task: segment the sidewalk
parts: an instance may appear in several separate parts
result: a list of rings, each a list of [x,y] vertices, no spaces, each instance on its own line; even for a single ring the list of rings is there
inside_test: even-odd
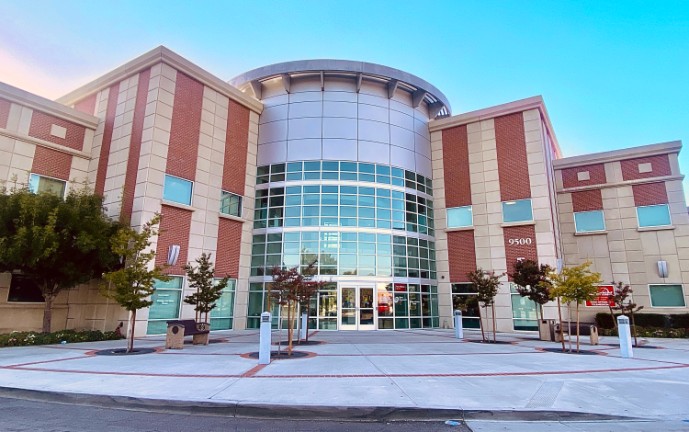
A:
[[[183,350],[164,350],[164,337],[138,338],[134,348],[158,348],[156,353],[125,356],[93,355],[96,350],[125,347],[125,341],[118,341],[0,349],[0,396],[20,397],[161,410],[195,410],[247,416],[384,420],[410,418],[434,419],[589,420],[629,417],[656,420],[689,420],[689,340],[648,339],[648,347],[634,349],[634,359],[620,358],[616,338],[602,337],[600,346],[588,346],[588,338],[583,338],[582,350],[594,352],[584,355],[544,352],[541,348],[559,348],[560,344],[542,342],[528,334],[498,334],[498,340],[511,343],[495,345],[469,342],[480,339],[480,333],[465,331],[466,340],[456,340],[451,330],[402,330],[366,332],[314,332],[309,339],[324,343],[294,348],[312,354],[307,358],[274,361],[263,367],[245,354],[258,351],[258,331],[213,332],[210,346],[185,345]]]

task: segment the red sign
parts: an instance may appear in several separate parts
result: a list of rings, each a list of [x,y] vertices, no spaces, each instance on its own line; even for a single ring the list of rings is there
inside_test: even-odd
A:
[[[394,291],[407,291],[407,285],[405,284],[399,283],[395,283],[394,286]]]
[[[615,306],[614,300],[612,298],[614,294],[614,286],[610,285],[602,285],[598,287],[598,294],[595,299],[590,301],[586,301],[586,307],[602,307]]]

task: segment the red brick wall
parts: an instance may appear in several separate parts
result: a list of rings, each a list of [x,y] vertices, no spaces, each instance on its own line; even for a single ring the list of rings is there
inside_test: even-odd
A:
[[[7,128],[7,124],[9,115],[10,107],[11,103],[9,101],[0,98],[0,128]]]
[[[82,150],[83,146],[85,131],[85,127],[80,125],[75,124],[39,111],[33,111],[29,132],[29,136],[78,150]],[[64,139],[54,136],[50,134],[51,128],[53,124],[66,128],[66,135]]]
[[[48,148],[40,146],[36,146],[36,148],[32,168],[33,173],[52,177],[64,180],[69,180],[69,176],[72,162],[72,155]]]
[[[599,210],[603,210],[602,195],[601,190],[597,189],[593,190],[581,191],[572,193],[573,212],[577,212]]]
[[[503,228],[504,240],[506,255],[506,266],[508,274],[514,272],[514,266],[518,258],[530,259],[537,262],[538,258],[536,244],[535,227],[532,225],[521,226],[507,227]],[[530,239],[530,245],[528,240],[522,244],[521,239]],[[510,244],[510,240],[515,240],[514,244]]]
[[[603,184],[607,183],[604,164],[594,164],[592,165],[582,166],[580,167],[566,168],[562,170],[563,187],[567,188]],[[589,180],[578,181],[578,173],[589,171]]]
[[[530,198],[531,196],[524,128],[523,114],[519,112],[494,119],[499,177],[501,200],[506,201]]]
[[[99,158],[95,189],[95,194],[103,195],[106,175],[113,132],[120,83],[117,83],[110,87],[107,105],[102,142]]]
[[[169,145],[166,172],[172,175],[193,181],[195,177],[198,153],[198,149],[203,98],[203,85],[179,71],[177,74]]]
[[[471,196],[469,166],[468,143],[467,126],[463,125],[442,131],[442,138],[446,207],[448,208],[471,205]]]
[[[222,184],[222,188],[226,191],[241,195],[243,195],[245,191],[249,125],[249,109],[242,106],[234,101],[230,100],[227,124],[226,141]]]
[[[144,116],[148,94],[150,75],[150,68],[139,74],[132,129],[123,194],[121,218],[126,221],[130,221],[132,210],[140,156]]]
[[[637,206],[644,206],[660,204],[667,204],[668,200],[667,191],[664,182],[659,182],[655,183],[632,185],[635,204]]]
[[[97,95],[97,93],[95,93],[90,96],[78,102],[74,105],[74,108],[79,111],[91,115],[95,115],[95,110]]]
[[[625,160],[621,161],[621,167],[624,180],[631,180],[671,175],[671,169],[668,155],[657,155],[648,157]],[[652,163],[652,171],[645,173],[639,173],[638,165],[645,163]]]
[[[476,270],[476,259],[474,233],[473,230],[467,230],[465,231],[451,231],[447,233],[448,239],[448,250],[450,277],[450,282],[454,283],[463,282],[469,282],[466,273]]]
[[[234,278],[238,277],[241,240],[242,222],[221,218],[219,220],[219,226],[217,246],[217,250],[215,258],[215,269],[216,275],[221,276],[229,275]]]
[[[180,246],[180,254],[176,265],[167,268],[166,273],[171,274],[180,275],[184,274],[183,267],[187,262],[191,220],[192,212],[190,211],[171,206],[161,205],[161,213],[160,234],[158,240],[157,247],[156,264],[161,266],[165,264],[167,260],[168,250],[169,246],[175,244]]]

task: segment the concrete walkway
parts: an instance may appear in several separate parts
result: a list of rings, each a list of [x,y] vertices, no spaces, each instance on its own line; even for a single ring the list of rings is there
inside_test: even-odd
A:
[[[125,341],[118,341],[0,349],[0,395],[160,410],[212,411],[251,416],[350,419],[396,419],[409,418],[487,420],[597,420],[624,417],[681,422],[689,418],[689,340],[648,339],[650,347],[636,348],[633,359],[620,358],[616,338],[602,337],[600,346],[589,346],[587,337],[581,347],[589,356],[542,351],[546,348],[559,348],[560,344],[539,341],[531,334],[498,334],[499,345],[470,342],[481,338],[479,333],[465,332],[465,340],[454,339],[452,330],[410,330],[404,331],[346,332],[314,332],[309,338],[323,343],[295,348],[312,354],[305,359],[275,360],[265,367],[245,355],[258,350],[258,331],[213,332],[210,346],[185,345],[183,350],[164,350],[164,337],[138,338],[135,348],[157,348],[156,353],[125,356],[95,356],[94,351],[125,347]]]

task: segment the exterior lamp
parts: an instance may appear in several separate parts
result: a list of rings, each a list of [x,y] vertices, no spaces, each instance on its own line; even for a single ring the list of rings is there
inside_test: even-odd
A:
[[[667,261],[663,260],[657,261],[658,273],[661,278],[667,278],[669,273],[668,268]]]
[[[179,245],[170,245],[168,249],[167,264],[167,265],[172,266],[174,266],[177,262],[179,257],[180,247]]]

